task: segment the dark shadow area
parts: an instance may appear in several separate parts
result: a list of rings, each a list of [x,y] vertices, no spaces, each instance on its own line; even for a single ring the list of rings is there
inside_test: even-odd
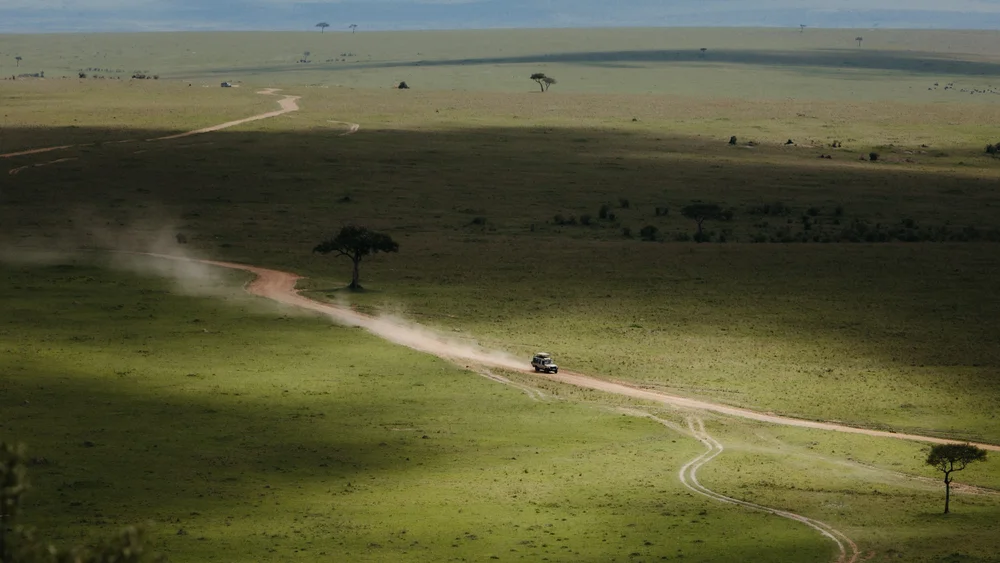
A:
[[[322,70],[331,72],[370,69],[473,66],[484,65],[557,63],[612,68],[626,68],[648,64],[689,64],[710,65],[721,64],[798,69],[821,69],[884,71],[940,76],[952,75],[975,76],[1000,76],[1000,62],[968,60],[944,57],[940,53],[911,51],[895,51],[860,49],[834,49],[799,51],[709,49],[705,54],[698,49],[679,50],[592,51],[588,52],[554,53],[506,57],[341,63],[315,63],[308,66],[310,71]],[[229,75],[235,72],[274,73],[302,71],[302,66],[286,64],[223,68],[183,75],[188,76],[202,76]]]
[[[709,330],[730,323],[735,310],[748,326],[777,327],[781,338],[811,337],[832,342],[856,357],[912,366],[917,378],[928,378],[934,366],[963,368],[962,384],[983,398],[998,391],[994,368],[1000,365],[1000,306],[993,287],[1000,274],[997,245],[980,239],[964,243],[919,242],[751,244],[756,233],[785,229],[836,232],[855,224],[971,228],[984,232],[1000,228],[1000,188],[989,177],[998,161],[979,153],[941,155],[912,146],[887,149],[878,163],[857,161],[870,147],[729,147],[727,140],[556,127],[500,127],[440,131],[365,130],[344,139],[328,131],[213,134],[211,146],[161,143],[162,151],[135,154],[135,147],[115,145],[9,159],[11,166],[75,156],[79,159],[3,176],[0,204],[3,243],[75,247],[106,244],[99,231],[170,229],[186,235],[188,249],[212,257],[259,264],[332,279],[346,279],[349,263],[311,255],[311,247],[346,223],[364,224],[389,233],[401,244],[401,254],[362,263],[362,283],[381,290],[391,283],[397,295],[455,295],[459,314],[477,323],[469,310],[474,297],[510,304],[497,324],[537,316],[551,306],[554,315],[565,314],[565,302],[584,309],[624,293],[620,308],[642,317],[642,304],[684,302],[685,331]],[[689,241],[697,226],[680,209],[697,199],[733,209],[733,219],[706,221],[715,243],[700,245]],[[639,231],[648,224],[657,227],[656,243],[640,241]],[[789,210],[774,214],[751,211],[777,201]],[[957,159],[975,160],[982,173],[952,164]],[[149,138],[169,132],[144,130],[138,136]],[[614,218],[600,218],[601,205],[607,205]]]

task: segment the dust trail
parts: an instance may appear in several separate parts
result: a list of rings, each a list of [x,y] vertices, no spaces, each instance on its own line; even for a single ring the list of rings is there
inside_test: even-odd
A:
[[[346,136],[351,135],[357,132],[360,128],[360,124],[350,122],[333,120],[328,120],[328,123],[347,125],[349,130],[339,135],[340,136]]]
[[[342,325],[360,327],[388,341],[465,365],[470,362],[507,369],[524,371],[525,362],[507,353],[487,350],[473,343],[449,337],[423,326],[391,316],[372,317],[343,306],[318,302],[298,294],[295,286],[299,276],[290,273],[239,264],[204,260],[197,263],[247,271],[256,275],[255,279],[247,285],[247,291],[254,295],[268,298],[283,304],[320,312]],[[192,261],[186,257],[152,252],[148,255],[175,261]]]
[[[708,489],[698,481],[697,471],[724,451],[723,445],[708,434],[701,419],[697,418],[688,418],[688,428],[693,436],[706,446],[707,450],[683,466],[679,473],[679,479],[684,486],[697,493],[717,501],[729,504],[733,504],[768,513],[802,523],[818,532],[835,543],[839,551],[836,563],[856,563],[860,555],[858,547],[850,538],[828,524],[792,512],[771,508],[726,496]],[[672,423],[650,416],[672,428],[677,428]]]
[[[256,277],[246,288],[250,293],[284,304],[324,313],[343,324],[362,327],[390,341],[438,356],[469,367],[468,362],[526,373],[531,373],[523,361],[507,353],[485,350],[478,346],[446,337],[415,323],[388,318],[371,317],[345,307],[316,301],[303,296],[294,288],[299,277],[291,273],[231,262],[201,261],[204,263],[253,273]],[[774,424],[939,444],[972,444],[991,451],[1000,451],[999,445],[854,427],[837,423],[799,419],[683,397],[631,386],[625,383],[605,380],[579,373],[561,371],[556,374],[533,374],[558,382],[666,405],[712,412]],[[157,255],[161,258],[183,260],[188,258],[168,255]]]

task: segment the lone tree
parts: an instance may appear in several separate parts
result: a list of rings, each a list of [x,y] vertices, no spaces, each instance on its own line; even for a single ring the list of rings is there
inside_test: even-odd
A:
[[[804,31],[807,26],[806,24],[800,24],[800,33],[804,33]]]
[[[986,460],[986,451],[971,444],[944,444],[933,446],[926,460],[926,464],[934,467],[944,473],[944,481],[946,485],[946,495],[944,513],[949,514],[950,494],[950,485],[953,480],[951,476],[952,472],[964,470],[970,463]]]
[[[23,60],[21,56],[17,56],[15,57],[16,63],[16,67],[19,67],[19,63]]]
[[[695,203],[684,207],[681,211],[682,215],[688,218],[696,221],[698,230],[695,236],[696,242],[702,242],[706,239],[703,233],[703,224],[705,220],[713,220],[723,218],[723,211],[719,205],[707,203]]]
[[[348,27],[352,30],[352,34],[354,34],[355,33],[358,26],[357,24],[350,24]]]
[[[530,80],[536,81],[539,85],[542,92],[547,91],[548,87],[553,84],[557,83],[556,79],[547,76],[543,73],[535,73],[530,76]]]
[[[317,27],[321,29],[321,33],[325,32],[326,27],[327,29],[331,25],[326,22],[319,22],[321,23],[317,23],[315,27]]]
[[[337,236],[325,241],[314,247],[313,252],[318,252],[325,255],[333,252],[337,253],[336,256],[346,256],[352,260],[353,264],[352,280],[349,286],[352,290],[362,289],[359,283],[359,265],[363,257],[380,252],[398,252],[399,245],[385,234],[372,231],[365,227],[349,225],[343,227]]]
[[[859,36],[854,39],[858,42],[858,46],[861,47],[863,41],[863,37]]]

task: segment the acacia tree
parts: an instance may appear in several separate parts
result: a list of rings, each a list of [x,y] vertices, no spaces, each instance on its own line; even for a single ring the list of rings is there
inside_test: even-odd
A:
[[[861,47],[863,41],[863,37],[859,36],[854,39],[858,42],[859,47]]]
[[[548,77],[543,73],[535,73],[530,76],[531,81],[532,80],[539,84],[541,92],[545,92],[548,85],[556,83],[555,79]]]
[[[352,30],[352,34],[354,34],[355,33],[358,26],[357,24],[350,24],[348,27]]]
[[[321,23],[317,23],[315,27],[317,27],[321,29],[321,33],[325,32],[326,27],[327,29],[331,25],[326,22],[319,22]]]
[[[366,256],[380,252],[398,252],[399,245],[386,234],[376,232],[361,226],[348,225],[343,227],[337,236],[320,243],[312,251],[324,254],[335,252],[337,256],[346,256],[351,259],[353,263],[352,280],[349,287],[354,290],[362,289],[359,283],[359,266],[362,259]]]
[[[933,446],[926,460],[926,464],[934,467],[944,473],[944,481],[946,485],[946,495],[944,513],[949,514],[950,494],[950,485],[953,480],[951,476],[952,472],[964,470],[970,463],[986,460],[986,451],[971,444],[943,444]]]
[[[543,78],[542,82],[544,86],[544,91],[547,91],[550,87],[552,85],[557,83],[557,80],[555,78],[547,76]]]
[[[16,62],[16,66],[19,67],[19,63],[23,60],[21,56],[16,56],[15,58]]]
[[[694,239],[698,242],[703,242],[705,238],[703,232],[703,224],[705,220],[715,220],[723,217],[723,212],[720,206],[716,204],[704,203],[695,203],[684,207],[681,211],[685,217],[695,220],[697,224],[697,232]]]

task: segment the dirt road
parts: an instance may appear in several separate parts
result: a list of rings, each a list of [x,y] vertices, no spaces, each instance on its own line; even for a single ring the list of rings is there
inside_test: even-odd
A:
[[[246,288],[249,293],[282,303],[323,313],[344,324],[362,327],[393,342],[463,364],[471,363],[523,372],[566,384],[698,411],[704,411],[775,424],[938,444],[962,443],[966,441],[854,427],[836,423],[799,419],[683,397],[636,387],[623,382],[608,381],[580,373],[562,371],[557,374],[535,374],[526,367],[526,362],[504,353],[484,350],[471,344],[459,342],[412,323],[361,314],[347,307],[315,301],[299,294],[295,287],[300,276],[291,273],[241,264],[210,261],[204,263],[253,273],[256,277]],[[979,447],[993,451],[1000,451],[1000,445],[973,443]],[[157,255],[164,258],[179,259],[173,256]]]
[[[297,102],[302,96],[285,95],[278,102],[280,110],[269,112],[192,131],[149,139],[145,141],[150,142],[177,139],[222,130],[251,122],[275,117],[300,110]],[[82,147],[94,146],[93,142],[74,145],[63,145],[25,150],[4,154],[0,154],[0,158],[6,159]],[[22,170],[29,168],[64,162],[71,159],[60,159],[37,165],[21,166],[9,172],[13,176]],[[346,122],[336,122],[348,125],[349,130],[345,135],[354,133],[360,128],[358,124]],[[268,88],[255,93],[263,95],[277,95],[280,89]],[[125,140],[113,141],[110,144],[135,142],[134,138]]]
[[[275,111],[265,113],[208,127],[183,133],[149,139],[151,141],[171,140],[201,134],[218,131],[251,122],[275,117],[300,110],[297,102],[302,96],[285,95],[282,99],[278,101],[280,109]],[[256,92],[257,94],[266,95],[275,95],[280,89],[269,88]]]

